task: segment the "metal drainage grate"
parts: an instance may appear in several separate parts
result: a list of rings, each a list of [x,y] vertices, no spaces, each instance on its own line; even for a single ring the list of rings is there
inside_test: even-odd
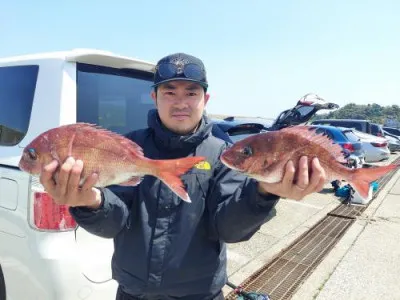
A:
[[[245,292],[257,292],[267,294],[274,300],[279,300],[290,299],[299,286],[317,266],[321,261],[330,251],[354,221],[357,216],[361,215],[367,206],[341,204],[320,221],[312,228],[301,236],[290,246],[276,257],[270,262],[262,267],[248,278],[240,285]],[[379,187],[372,197],[375,198],[379,192],[390,179],[397,170],[393,170],[378,181]],[[232,291],[224,299],[236,299],[237,295]],[[400,163],[400,158],[397,158],[393,163]]]
[[[272,300],[285,299],[290,299],[290,297],[301,283],[306,279],[308,275],[319,263],[337,242],[353,221],[353,220],[345,218],[339,218],[332,216],[327,216],[310,230],[304,234],[286,250],[268,264],[257,271],[245,281],[241,285],[244,291],[253,292],[257,292],[269,294]],[[224,299],[236,299],[236,295],[232,292]]]
[[[333,216],[344,218],[353,219],[361,215],[365,208],[364,206],[358,206],[345,204],[341,204],[336,208],[327,214]]]

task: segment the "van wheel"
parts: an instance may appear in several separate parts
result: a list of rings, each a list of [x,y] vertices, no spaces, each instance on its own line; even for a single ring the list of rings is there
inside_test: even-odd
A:
[[[3,274],[1,267],[0,268],[0,299],[4,299],[5,300],[6,298],[6,293],[5,282]]]

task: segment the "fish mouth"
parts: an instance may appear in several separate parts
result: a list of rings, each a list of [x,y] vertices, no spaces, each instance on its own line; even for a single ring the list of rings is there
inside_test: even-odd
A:
[[[32,166],[31,164],[27,163],[26,162],[21,160],[18,165],[19,169],[31,175],[35,175],[39,176],[41,171],[40,167]]]
[[[221,162],[225,165],[229,167],[231,167],[228,165],[230,165],[227,161],[224,154],[223,153],[220,157]]]
[[[226,155],[222,154],[220,157],[221,162],[226,166],[231,169],[238,171],[242,171],[240,170],[234,166],[233,165],[229,158],[226,157]]]
[[[18,166],[22,171],[26,171],[24,162],[21,160],[20,161],[18,164]]]

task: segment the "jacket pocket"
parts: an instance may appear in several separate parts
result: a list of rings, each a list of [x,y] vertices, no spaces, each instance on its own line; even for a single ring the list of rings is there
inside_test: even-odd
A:
[[[181,177],[185,185],[185,187],[189,195],[189,197],[194,199],[196,198],[205,199],[208,189],[210,179],[212,174],[209,172],[202,170],[192,169]]]

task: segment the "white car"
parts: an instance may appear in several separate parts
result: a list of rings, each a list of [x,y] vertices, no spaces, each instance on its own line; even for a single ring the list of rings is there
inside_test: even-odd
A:
[[[76,226],[66,207],[54,204],[37,179],[21,171],[18,166],[23,147],[39,134],[51,128],[70,123],[81,122],[95,123],[120,133],[146,127],[148,110],[155,106],[150,96],[154,64],[136,59],[96,50],[79,49],[71,51],[30,55],[0,59],[0,277],[0,300],[106,300],[115,299],[117,284],[112,278],[111,265],[113,250],[113,240],[97,237]]]
[[[388,143],[387,139],[369,134],[353,129],[354,134],[359,138],[362,143],[362,147],[365,152],[365,162],[377,162],[381,161],[386,160],[390,157],[390,151],[388,147]]]

